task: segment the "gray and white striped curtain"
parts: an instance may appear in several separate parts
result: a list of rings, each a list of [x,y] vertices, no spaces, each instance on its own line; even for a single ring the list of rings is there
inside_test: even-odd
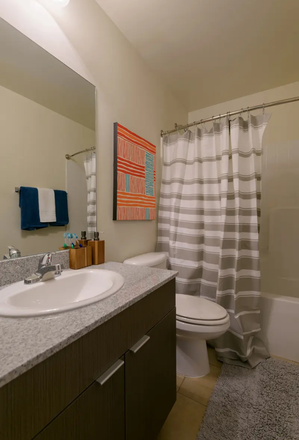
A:
[[[97,213],[96,190],[96,153],[90,153],[92,154],[87,154],[84,163],[87,185],[87,232],[89,237],[92,237],[94,232],[97,230],[96,217]]]
[[[177,284],[177,293],[197,295],[216,302],[224,307],[230,315],[231,325],[227,333],[213,342],[220,360],[254,367],[262,358],[267,357],[267,351],[256,336],[260,329],[260,306],[259,223],[260,214],[262,137],[270,116],[264,114],[257,117],[250,115],[248,121],[240,117],[232,121],[224,118],[221,122],[214,122],[212,129],[208,132],[205,127],[194,132],[188,131],[182,135],[173,134],[164,138],[164,161],[159,211],[157,251],[168,252],[171,269],[178,271]]]

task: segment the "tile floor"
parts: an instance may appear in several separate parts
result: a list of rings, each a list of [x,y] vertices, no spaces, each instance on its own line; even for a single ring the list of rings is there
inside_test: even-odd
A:
[[[222,363],[217,361],[214,349],[208,348],[211,371],[207,376],[197,379],[193,379],[181,376],[177,376],[177,400],[162,429],[157,440],[195,440],[198,431],[201,423],[209,400],[219,375]]]

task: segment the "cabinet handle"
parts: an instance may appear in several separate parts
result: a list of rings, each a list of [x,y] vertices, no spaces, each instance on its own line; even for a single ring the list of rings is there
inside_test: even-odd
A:
[[[145,335],[134,345],[129,350],[135,354],[150,340],[150,336],[146,335]]]
[[[119,360],[113,364],[107,371],[96,380],[101,386],[105,384],[124,364],[124,361],[120,360]]]

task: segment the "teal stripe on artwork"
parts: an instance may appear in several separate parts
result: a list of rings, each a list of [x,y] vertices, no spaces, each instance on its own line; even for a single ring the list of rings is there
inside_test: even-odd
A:
[[[130,175],[126,174],[125,177],[125,190],[126,192],[130,192]]]
[[[145,187],[146,195],[150,196],[154,196],[154,155],[151,154],[147,152],[145,154]]]
[[[150,218],[150,212],[149,208],[146,208],[146,220],[149,220]]]

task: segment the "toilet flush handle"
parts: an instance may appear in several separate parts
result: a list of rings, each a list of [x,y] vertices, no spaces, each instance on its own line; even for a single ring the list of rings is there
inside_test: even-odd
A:
[[[146,335],[145,335],[135,344],[130,348],[130,351],[135,354],[150,340],[150,336]]]

